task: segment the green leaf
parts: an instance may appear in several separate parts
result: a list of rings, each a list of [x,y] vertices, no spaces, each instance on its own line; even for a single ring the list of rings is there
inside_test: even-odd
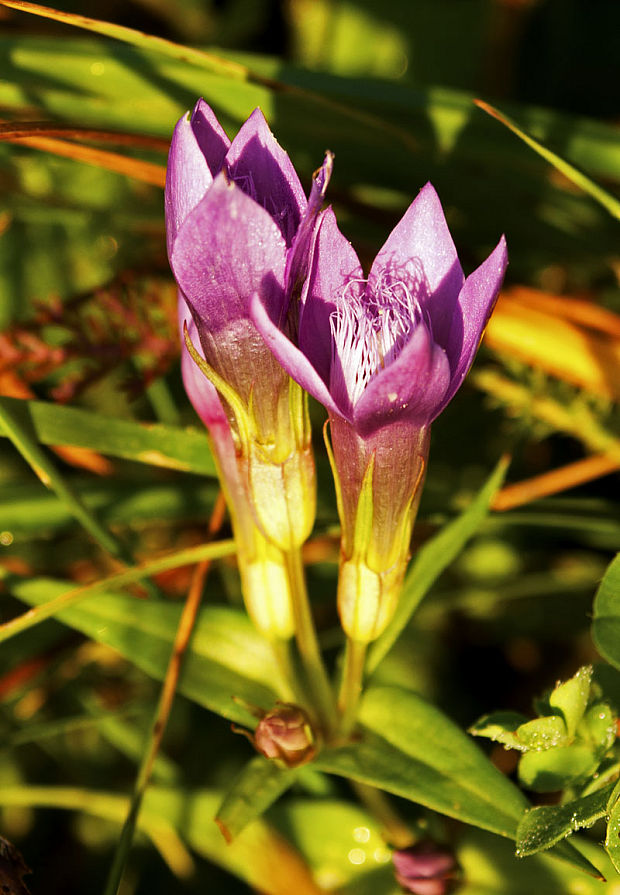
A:
[[[32,426],[37,438],[42,444],[55,445],[70,445],[87,448],[106,454],[152,465],[165,467],[215,477],[216,471],[205,433],[157,424],[144,424],[106,417],[90,411],[38,401],[26,401],[10,398],[0,397],[0,406],[8,410],[24,425]],[[0,422],[0,436],[8,436],[7,427]]]
[[[391,687],[373,687],[363,697],[359,717],[363,730],[361,740],[345,747],[323,751],[316,760],[316,766],[323,770],[373,785],[452,817],[508,837],[514,837],[519,819],[527,804],[521,792],[495,768],[469,737],[436,708],[414,693]]]
[[[614,744],[617,734],[617,715],[610,705],[604,702],[594,702],[587,710],[578,728],[578,736],[590,744],[597,754],[602,757]]]
[[[523,745],[525,751],[545,751],[567,743],[567,732],[564,720],[558,716],[546,716],[548,717],[537,718],[526,722],[519,727],[516,733],[518,739]]]
[[[336,892],[340,895],[397,895],[401,890],[395,882],[390,848],[386,844],[379,822],[363,807],[341,799],[331,798],[316,799],[287,797],[272,808],[268,815],[269,820],[301,853],[311,868],[314,878],[321,884],[325,892]]]
[[[592,628],[592,635],[597,648],[601,655],[619,670],[620,668],[620,554],[618,554],[607,569],[596,595],[594,602],[594,618]]]
[[[221,715],[243,725],[252,726],[257,723],[237,699],[263,707],[271,707],[277,698],[278,668],[268,643],[258,635],[244,612],[225,606],[208,606],[201,609],[186,657],[178,690],[192,700]],[[81,605],[75,605],[61,611],[56,616],[60,621],[113,648],[128,660],[156,679],[161,681],[165,674],[181,608],[167,603],[146,601],[111,593],[98,593],[95,599]],[[66,592],[68,584],[48,579],[35,579],[11,584],[11,591],[16,597],[36,606]]]
[[[578,725],[584,714],[589,699],[593,670],[592,666],[582,666],[571,679],[556,686],[549,696],[549,704],[552,709],[557,709],[563,716],[569,737],[573,737]]]
[[[106,524],[139,526],[156,524],[176,519],[204,521],[212,508],[217,492],[217,483],[213,480],[198,481],[195,477],[175,477],[175,482],[138,482],[134,479],[123,478],[107,479],[103,482],[79,476],[72,479],[72,484],[86,506]],[[69,527],[73,522],[73,516],[57,496],[40,487],[39,483],[32,481],[0,484],[0,514],[3,530],[11,532],[15,539],[41,538]]]
[[[548,849],[577,830],[589,827],[605,815],[608,798],[614,787],[613,783],[603,789],[582,798],[574,800],[563,805],[541,806],[528,810],[519,824],[517,834],[517,856],[524,857]]]
[[[463,870],[463,888],[458,890],[459,895],[524,895],[529,892],[552,895],[612,895],[617,883],[613,880],[606,886],[597,867],[602,867],[604,873],[613,875],[613,870],[602,849],[593,843],[580,839],[578,847],[596,867],[589,863],[589,872],[595,879],[582,875],[575,877],[575,867],[553,859],[553,853],[540,853],[523,860],[516,858],[511,844],[495,836],[470,828],[459,838],[457,855],[459,863]]]
[[[526,746],[516,734],[517,729],[529,720],[525,716],[515,712],[507,711],[499,711],[481,717],[469,730],[472,735],[486,737],[507,747],[525,752]]]
[[[507,116],[488,104],[476,99],[477,105],[502,123],[566,177],[582,189],[608,210],[613,217],[620,220],[620,200],[613,196],[568,162],[529,135]]]
[[[393,687],[374,687],[365,692],[361,705],[359,719],[363,726],[361,739],[345,747],[323,750],[312,765],[321,770],[375,786],[467,823],[514,839],[519,821],[527,804],[524,795],[499,772],[466,734],[436,708],[430,705],[416,694]],[[566,842],[557,848],[555,856],[583,872],[598,876],[598,870]]]
[[[612,861],[617,872],[620,873],[620,801],[618,789],[617,783],[607,806],[608,819],[605,843],[605,847],[609,856]]]
[[[244,768],[224,798],[219,808],[215,819],[226,841],[230,842],[238,836],[249,823],[261,815],[294,783],[297,776],[296,769],[283,768],[261,756],[255,756]]]
[[[468,540],[478,529],[487,515],[491,501],[503,482],[509,461],[503,458],[467,509],[456,519],[443,528],[434,538],[423,546],[417,555],[406,578],[395,614],[385,631],[372,646],[369,653],[367,664],[368,674],[373,671],[391,648],[407,624],[420,603],[440,575],[460,553]]]
[[[560,746],[543,751],[529,751],[521,757],[518,770],[520,782],[526,787],[538,792],[551,792],[559,790],[571,784],[582,780],[596,771],[600,760],[591,748],[580,744],[574,743],[566,746]]]
[[[228,846],[212,819],[223,794],[214,790],[195,790],[191,792],[153,787],[147,791],[138,821],[139,828],[146,833],[174,872],[182,876],[190,876],[193,869],[191,858],[183,844],[185,842],[199,855],[225,868],[256,889],[271,895],[320,895],[323,891],[314,883],[304,862],[296,850],[265,821],[256,821]],[[129,800],[124,796],[105,791],[68,787],[3,786],[0,790],[0,805],[51,808],[83,812],[121,825],[125,818]]]
[[[5,641],[51,617],[103,591],[127,586],[143,580],[154,574],[205,560],[213,560],[236,553],[235,541],[230,540],[211,542],[168,554],[135,567],[89,584],[76,587],[67,585],[64,591],[51,600],[43,598],[40,591],[41,579],[34,579],[31,583],[34,589],[34,593],[29,593],[26,587],[24,599],[33,598],[40,601],[40,605],[34,609],[0,625],[0,643]],[[13,582],[16,591],[28,584],[17,579]],[[12,576],[0,566],[0,574],[8,581]]]
[[[43,484],[54,492],[68,510],[101,547],[115,557],[119,557],[127,562],[131,562],[131,558],[123,544],[116,539],[100,522],[69,485],[50,457],[41,447],[37,440],[37,432],[28,415],[20,412],[23,408],[19,402],[2,399],[0,403],[0,426],[5,436],[9,437],[12,442]]]

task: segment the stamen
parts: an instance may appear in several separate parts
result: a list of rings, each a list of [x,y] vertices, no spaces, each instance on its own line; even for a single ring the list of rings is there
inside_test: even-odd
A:
[[[337,297],[337,308],[331,315],[330,322],[333,339],[332,360],[332,388],[343,389],[352,405],[360,398],[365,388],[378,372],[394,362],[418,325],[422,322],[430,331],[430,321],[418,298],[425,285],[421,267],[418,263],[413,271],[408,270],[405,277],[397,278],[385,268],[369,289],[368,280],[353,277],[345,283]]]

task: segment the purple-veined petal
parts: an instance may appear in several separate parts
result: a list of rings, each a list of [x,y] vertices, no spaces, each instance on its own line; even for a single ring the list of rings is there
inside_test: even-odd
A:
[[[339,230],[333,210],[329,207],[321,215],[310,250],[309,272],[300,303],[298,330],[298,343],[301,350],[325,382],[329,382],[332,359],[332,347],[333,339],[330,319],[337,307],[338,298],[342,296],[347,284],[362,277],[362,270],[357,254],[350,243]]]
[[[185,114],[176,125],[173,135],[169,152],[165,192],[166,223],[168,252],[170,257],[178,230],[185,219],[205,194],[221,167],[230,143],[209,106],[201,98],[196,105],[191,115]]]
[[[354,409],[354,423],[360,435],[367,435],[392,421],[408,420],[417,427],[428,425],[437,415],[443,398],[450,384],[450,367],[445,351],[433,341],[425,325],[421,323],[417,326],[408,342],[394,360],[370,380]]]
[[[276,304],[269,308],[277,315],[281,308],[285,259],[285,245],[279,230],[269,215],[221,173],[206,194],[181,226],[176,238],[171,263],[175,277],[191,309],[202,337],[201,320],[214,336],[232,322],[247,318],[247,302],[253,291],[259,291],[264,299]]]
[[[299,348],[294,345],[271,318],[263,302],[258,294],[254,293],[250,301],[250,312],[252,320],[267,346],[287,373],[303,388],[317,400],[325,406],[329,413],[333,413],[339,416],[344,416],[343,412],[338,408],[333,400],[327,385],[309,360]]]
[[[450,357],[456,357],[456,364],[452,370],[450,386],[439,408],[439,413],[447,405],[461,385],[472,364],[500,290],[508,262],[506,242],[503,235],[497,246],[488,258],[471,274],[467,278],[458,298],[448,338],[448,350]]]
[[[306,198],[294,167],[288,155],[279,145],[270,130],[261,110],[257,108],[241,127],[226,156],[230,176],[244,192],[265,208],[278,225],[289,248],[306,207]]]
[[[379,282],[387,276],[394,282],[402,281],[417,299],[430,318],[433,339],[438,345],[446,346],[453,311],[464,280],[464,276],[451,235],[449,231],[438,195],[431,184],[427,183],[421,190],[391,234],[375,259],[369,275],[369,289],[379,288]]]
[[[208,429],[223,428],[229,429],[229,423],[218,394],[215,388],[194,362],[186,346],[184,336],[184,326],[187,326],[190,339],[200,354],[204,355],[199,341],[197,329],[187,305],[181,293],[178,295],[178,310],[179,328],[181,343],[181,365],[183,381],[186,392],[196,412]]]

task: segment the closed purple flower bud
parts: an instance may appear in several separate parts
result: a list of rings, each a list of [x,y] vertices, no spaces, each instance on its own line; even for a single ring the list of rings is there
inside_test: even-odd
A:
[[[257,750],[267,758],[280,760],[289,767],[296,767],[311,760],[316,752],[312,730],[308,716],[304,710],[294,704],[278,703],[275,708],[264,715],[259,722],[255,731],[253,742]]]
[[[285,550],[300,544],[308,535],[314,521],[314,471],[306,406],[299,387],[290,379],[265,344],[248,315],[249,300],[256,293],[271,315],[285,325],[290,297],[298,291],[307,271],[309,249],[332,166],[330,154],[316,175],[308,202],[290,159],[274,139],[260,110],[256,108],[231,143],[208,105],[200,99],[191,115],[182,116],[175,129],[169,155],[165,200],[169,260],[181,293],[181,319],[188,308],[196,340],[188,327],[191,356],[184,354],[184,379],[194,405],[204,418],[213,408],[211,384],[204,384],[205,395],[201,395],[201,381],[206,374],[219,392],[239,459],[240,471],[257,519],[266,536]],[[201,372],[186,369],[192,360],[201,367]]]
[[[392,857],[398,883],[403,887],[404,891],[419,895],[445,895],[453,889],[457,870],[456,860],[451,852],[429,841],[424,841],[403,850],[395,851]]]
[[[342,529],[342,558],[339,588],[339,610],[347,635],[365,643],[379,636],[392,616],[409,555],[409,542],[426,467],[430,425],[454,396],[471,365],[500,288],[508,260],[504,237],[483,264],[465,279],[435,189],[428,183],[419,193],[378,254],[366,279],[352,246],[339,231],[331,208],[322,214],[313,239],[308,275],[299,303],[295,340],[291,340],[258,292],[252,297],[251,317],[285,370],[328,409]]]

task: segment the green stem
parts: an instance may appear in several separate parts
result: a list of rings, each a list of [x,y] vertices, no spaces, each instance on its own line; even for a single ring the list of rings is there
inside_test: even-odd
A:
[[[338,702],[338,706],[341,716],[339,728],[339,732],[344,738],[349,736],[355,723],[363,683],[364,667],[367,648],[367,643],[347,638],[344,659],[344,665]]]
[[[335,725],[336,718],[333,694],[321,654],[309,603],[301,554],[299,548],[294,548],[284,553],[293,603],[296,628],[295,636],[301,659],[325,738],[329,739]]]
[[[280,690],[285,701],[296,703],[306,708],[308,700],[303,687],[299,679],[292,655],[291,646],[291,641],[280,638],[273,638],[271,641],[271,646],[280,671],[281,679]]]

